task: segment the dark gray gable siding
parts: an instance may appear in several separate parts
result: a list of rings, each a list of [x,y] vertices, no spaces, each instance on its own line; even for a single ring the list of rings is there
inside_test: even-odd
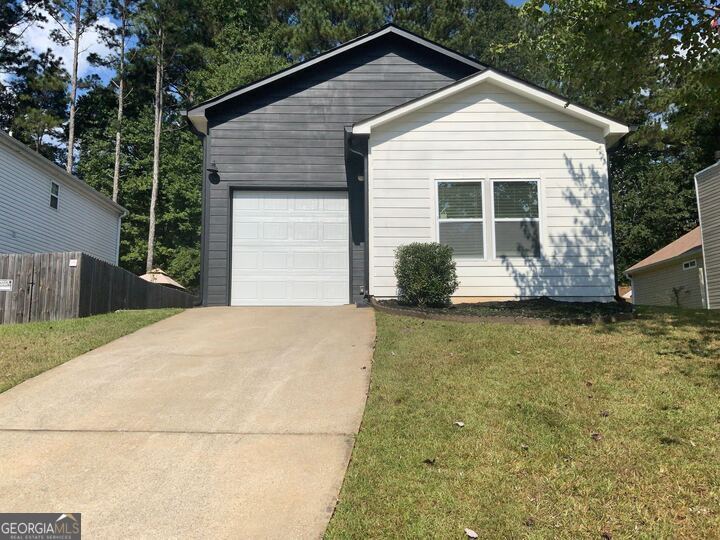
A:
[[[206,190],[206,229],[203,233],[203,298],[206,305],[225,305],[229,304],[231,190],[244,188],[309,189],[340,189],[349,191],[351,222],[351,286],[353,298],[360,298],[364,280],[365,233],[363,189],[359,186],[356,173],[347,174],[344,153],[344,127],[442,87],[475,71],[472,67],[397,36],[388,35],[356,48],[325,62],[271,84],[208,111],[209,135],[209,160],[217,165],[220,179]]]

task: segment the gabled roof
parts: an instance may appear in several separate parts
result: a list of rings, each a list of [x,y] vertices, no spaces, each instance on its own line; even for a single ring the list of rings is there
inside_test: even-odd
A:
[[[625,271],[626,276],[656,265],[665,262],[690,254],[695,251],[699,252],[702,247],[701,227],[696,228],[637,263]]]
[[[602,128],[604,136],[609,146],[629,132],[629,127],[605,115],[593,111],[585,107],[570,103],[567,99],[527,82],[498,71],[493,68],[488,68],[483,71],[469,76],[445,87],[389,110],[383,112],[355,124],[352,129],[353,134],[369,134],[372,129],[402,117],[427,106],[445,99],[480,84],[489,82],[556,110]]]
[[[68,185],[74,187],[93,200],[122,216],[127,215],[127,210],[74,175],[68,174],[65,170],[0,129],[0,145],[17,154],[25,161],[33,164],[57,180],[63,185]]]
[[[485,67],[472,58],[452,50],[392,24],[388,24],[375,31],[365,34],[309,59],[291,66],[274,74],[244,86],[235,89],[197,105],[186,112],[187,117],[196,129],[204,133],[207,131],[206,110],[210,108],[283,78],[294,74],[364,44],[387,35],[395,35],[413,42],[460,62],[464,63],[479,70],[485,69]]]
[[[705,180],[706,178],[710,178],[720,170],[720,161],[719,161],[699,171],[695,175],[695,180]]]

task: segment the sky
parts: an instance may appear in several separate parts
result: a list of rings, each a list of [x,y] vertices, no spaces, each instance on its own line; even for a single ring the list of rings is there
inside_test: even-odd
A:
[[[69,73],[72,68],[72,43],[63,46],[59,45],[51,39],[51,32],[61,27],[50,17],[46,15],[47,23],[38,23],[25,30],[23,37],[26,45],[38,54],[50,48],[54,54],[62,59],[65,68]],[[103,81],[107,82],[113,75],[112,70],[105,68],[98,68],[89,64],[87,59],[90,54],[94,53],[106,56],[110,51],[101,40],[97,29],[91,28],[82,36],[78,72],[81,78],[94,73],[100,76]],[[99,19],[102,26],[115,27],[116,23],[108,16],[104,16]],[[506,0],[510,5],[520,6],[527,0]]]
[[[52,17],[46,16],[47,22],[34,24],[24,30],[23,37],[24,43],[37,54],[51,49],[56,56],[62,59],[65,68],[69,73],[72,68],[72,43],[62,46],[54,42],[51,37],[52,31],[61,27]],[[82,35],[78,67],[78,76],[83,77],[96,72],[106,82],[112,75],[112,71],[104,68],[99,69],[89,64],[88,59],[90,54],[95,53],[106,56],[110,51],[102,41],[96,28],[90,28]],[[99,22],[105,26],[114,27],[117,26],[109,16],[102,16]]]

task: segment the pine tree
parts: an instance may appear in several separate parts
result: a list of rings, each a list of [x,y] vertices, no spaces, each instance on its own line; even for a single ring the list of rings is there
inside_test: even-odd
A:
[[[52,32],[53,39],[60,45],[72,44],[73,57],[70,81],[70,107],[68,123],[68,130],[66,168],[68,173],[72,173],[74,160],[75,138],[75,123],[77,94],[79,85],[78,72],[79,57],[82,37],[90,28],[96,25],[98,17],[105,8],[104,2],[100,0],[53,0],[49,12],[58,25],[58,29]]]
[[[16,137],[50,159],[58,161],[60,155],[58,147],[52,141],[61,135],[61,127],[66,119],[67,90],[68,74],[63,68],[60,60],[53,55],[51,51],[47,51],[36,58],[26,55],[24,65],[18,69],[11,85],[13,95],[17,96],[17,109],[11,126]]]

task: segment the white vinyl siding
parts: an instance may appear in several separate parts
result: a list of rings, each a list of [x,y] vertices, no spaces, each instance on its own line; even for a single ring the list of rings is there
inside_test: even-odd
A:
[[[27,253],[80,251],[113,264],[117,264],[120,220],[120,211],[95,200],[74,184],[74,180],[65,181],[51,174],[4,144],[0,144],[0,253]],[[59,185],[59,196],[57,209],[51,207],[52,181]]]
[[[495,257],[496,242],[491,230],[491,216],[485,215],[485,260],[456,258],[460,286],[455,296],[499,297],[522,297],[546,295],[550,297],[610,300],[614,295],[614,277],[606,150],[601,129],[491,84],[482,84],[373,129],[370,136],[369,179],[370,293],[378,297],[394,297],[397,293],[393,268],[395,247],[411,242],[438,241],[436,183],[447,180],[481,180],[485,182],[484,198],[491,201],[493,180],[537,180],[540,257]]]

